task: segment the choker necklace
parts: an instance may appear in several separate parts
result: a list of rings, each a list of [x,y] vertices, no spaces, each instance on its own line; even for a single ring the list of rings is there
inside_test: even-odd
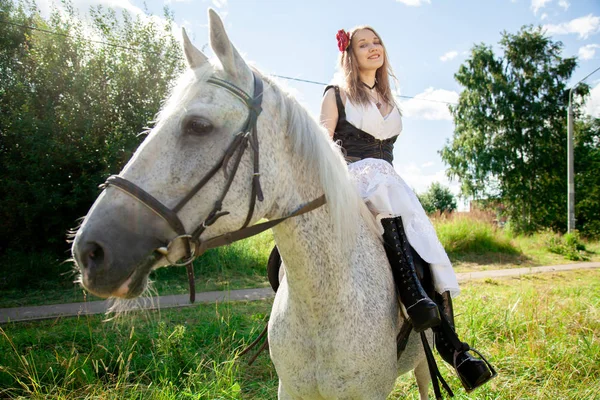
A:
[[[379,97],[377,92],[376,91],[377,97],[377,98],[375,98],[369,93],[368,92],[369,97],[371,97],[375,101],[377,109],[380,109],[382,105],[378,98]],[[371,87],[364,82],[361,81],[362,84],[369,89],[372,90],[374,89],[377,83],[377,81],[375,81],[374,85]]]
[[[374,89],[377,83],[377,82],[376,80],[373,86],[370,86],[365,83],[361,81],[362,84],[369,89],[372,90]]]
[[[377,109],[380,109],[382,105],[383,104],[379,101],[379,97],[377,93],[377,98],[375,98],[369,93],[368,95],[374,100],[375,100],[376,105]]]

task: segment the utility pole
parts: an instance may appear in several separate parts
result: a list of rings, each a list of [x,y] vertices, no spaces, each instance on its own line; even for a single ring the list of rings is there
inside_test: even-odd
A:
[[[574,126],[572,104],[572,91],[579,83],[569,90],[568,114],[567,117],[567,166],[568,192],[568,232],[570,233],[575,230],[575,196],[574,173],[574,136],[573,132]]]
[[[568,231],[569,233],[575,230],[575,195],[574,172],[574,125],[572,103],[572,93],[575,88],[589,77],[600,69],[599,67],[591,73],[571,87],[569,91],[569,96],[567,118],[567,168],[568,190]]]

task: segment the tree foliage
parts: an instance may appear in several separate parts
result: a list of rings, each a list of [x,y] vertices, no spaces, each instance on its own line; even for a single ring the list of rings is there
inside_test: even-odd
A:
[[[588,118],[578,121],[575,130],[576,134],[575,138],[574,159],[575,163],[574,167],[576,172],[575,179],[575,192],[576,200],[575,204],[576,220],[576,227],[582,232],[589,236],[600,238],[600,118]]]
[[[441,213],[447,212],[449,213],[453,211],[457,208],[456,200],[449,188],[442,185],[438,182],[433,182],[429,187],[425,193],[418,195],[418,197],[425,211],[429,214],[431,214],[439,211]]]
[[[453,137],[440,152],[443,160],[449,165],[448,175],[460,178],[462,195],[478,198],[498,199],[505,205],[513,227],[520,231],[530,231],[545,227],[562,230],[566,224],[567,183],[566,178],[566,121],[568,98],[567,83],[577,65],[575,58],[561,57],[562,43],[550,41],[541,28],[524,27],[516,34],[503,33],[500,45],[503,55],[497,56],[491,47],[484,44],[474,46],[469,57],[454,76],[464,89],[460,95],[458,105],[450,107],[456,125]],[[590,89],[583,84],[574,93],[574,98],[580,100]],[[575,114],[579,116],[579,106],[575,101]],[[590,166],[586,164],[578,171],[589,170]]]
[[[8,248],[33,249],[53,248],[66,251],[65,233],[87,210],[98,193],[97,186],[110,174],[118,171],[142,139],[139,134],[154,117],[174,78],[183,68],[179,45],[171,30],[172,15],[166,9],[163,22],[157,17],[121,15],[112,10],[99,7],[90,9],[88,22],[83,23],[68,2],[63,2],[64,11],[54,10],[49,18],[42,18],[33,3],[0,0],[0,81],[0,199],[0,242]]]

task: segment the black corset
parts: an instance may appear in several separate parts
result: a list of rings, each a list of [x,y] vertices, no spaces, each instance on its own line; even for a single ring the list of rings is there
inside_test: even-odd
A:
[[[392,164],[393,158],[393,146],[398,136],[383,140],[377,139],[370,134],[356,127],[347,121],[344,106],[342,102],[338,86],[328,86],[325,91],[332,87],[335,89],[336,101],[338,112],[338,121],[336,125],[333,140],[337,142],[343,149],[346,160],[350,163],[366,158],[371,158],[382,159]]]

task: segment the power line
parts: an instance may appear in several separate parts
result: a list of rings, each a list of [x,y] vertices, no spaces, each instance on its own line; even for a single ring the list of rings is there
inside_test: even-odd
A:
[[[323,86],[327,86],[329,84],[321,82],[309,80],[290,77],[273,74],[269,75],[279,78],[307,83],[319,85]],[[439,103],[456,105],[457,103],[431,99],[420,98],[413,96],[398,95],[394,95],[395,97],[402,98],[413,99],[422,101],[426,101]]]
[[[571,87],[574,88],[582,82],[586,80],[589,77],[595,73],[600,70],[600,67],[599,67],[593,71],[586,76],[574,85]]]
[[[83,39],[90,42],[101,44],[123,49],[128,50],[158,55],[163,53],[143,50],[140,48],[134,48],[103,41],[96,40],[90,39],[83,37],[79,38],[74,36],[59,32],[50,31],[45,29],[19,24],[4,20],[0,20],[0,22],[19,27],[32,30],[54,35],[75,39]]]
[[[60,36],[69,38],[78,39],[77,37],[63,33],[48,30],[31,26],[24,25],[11,22],[10,21],[0,20],[1,22],[26,29],[30,29],[48,34]],[[90,42],[102,44],[118,48],[145,53],[159,55],[162,53],[156,52],[151,52],[138,48],[134,48],[107,42],[92,39],[82,38]],[[303,79],[295,78],[281,75],[271,74],[269,75],[283,79],[296,81],[325,86],[329,85],[326,83]],[[420,98],[415,96],[397,95],[396,93],[395,97],[409,99],[439,103],[456,105],[456,103],[439,100]]]

